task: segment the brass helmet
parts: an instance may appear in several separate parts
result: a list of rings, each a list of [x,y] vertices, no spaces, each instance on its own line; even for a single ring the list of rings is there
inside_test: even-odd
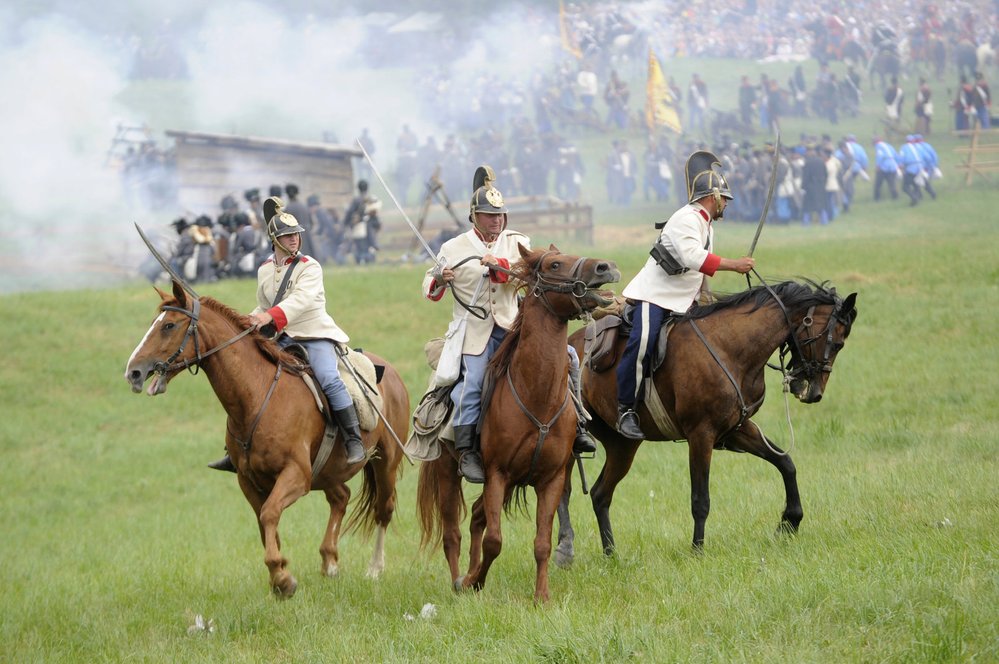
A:
[[[502,193],[491,184],[496,180],[493,169],[487,165],[482,165],[476,169],[473,179],[473,194],[471,198],[469,220],[475,225],[475,216],[477,212],[493,214],[504,214],[508,212],[505,206]]]
[[[720,170],[721,164],[717,156],[708,151],[700,150],[691,154],[686,161],[685,174],[688,198],[689,204],[706,196],[713,195],[718,201],[722,196],[730,200],[734,198],[726,179]]]
[[[293,215],[283,211],[283,201],[275,195],[265,200],[263,206],[264,216],[267,221],[267,230],[269,238],[272,244],[276,244],[278,237],[287,235],[304,233],[304,229]]]

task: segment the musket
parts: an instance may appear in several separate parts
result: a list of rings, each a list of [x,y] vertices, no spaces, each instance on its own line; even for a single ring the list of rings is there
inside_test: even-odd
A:
[[[437,257],[435,252],[431,249],[428,243],[406,213],[379,172],[372,159],[359,139],[354,139],[357,145],[370,166],[374,174],[382,185],[408,225],[411,229],[430,257],[440,268],[447,267]]]
[[[772,166],[769,190],[758,225],[747,256],[752,257],[756,247],[768,214],[769,208],[771,204],[776,184],[780,153],[780,134],[777,130],[774,148],[774,154]]]
[[[134,222],[135,227],[143,241],[156,259],[173,280],[180,284],[186,292],[196,299],[201,299],[194,290],[169,264],[160,254],[148,238],[137,222]]]

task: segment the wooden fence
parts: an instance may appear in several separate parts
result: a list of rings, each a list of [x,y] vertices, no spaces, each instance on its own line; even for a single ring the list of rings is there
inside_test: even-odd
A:
[[[968,146],[961,146],[953,149],[963,158],[962,163],[956,166],[957,170],[965,172],[965,185],[971,185],[976,174],[991,182],[991,174],[999,172],[999,129],[983,129],[976,127],[975,129],[954,131],[956,135],[962,138],[971,138]]]

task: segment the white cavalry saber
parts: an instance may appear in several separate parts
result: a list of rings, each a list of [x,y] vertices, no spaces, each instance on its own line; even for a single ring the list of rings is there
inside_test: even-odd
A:
[[[370,166],[373,172],[411,229],[430,257],[441,269],[447,265],[439,261],[435,253],[430,247],[428,243],[406,213],[379,172],[372,159],[359,139],[355,139],[355,142]]]

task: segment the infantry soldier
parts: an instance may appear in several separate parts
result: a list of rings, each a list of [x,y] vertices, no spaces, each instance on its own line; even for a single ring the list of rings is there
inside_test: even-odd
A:
[[[668,315],[685,313],[706,287],[706,278],[719,270],[747,273],[755,265],[754,258],[727,259],[713,253],[713,221],[722,218],[727,202],[733,198],[727,182],[721,172],[719,159],[709,151],[697,151],[690,155],[685,166],[688,204],[678,210],[666,222],[655,224],[662,231],[645,265],[623,291],[624,296],[635,303],[632,316],[632,329],[617,370],[619,412],[618,431],[627,438],[637,440],[645,439],[635,409],[639,386],[650,369],[650,355],[664,321]]]

